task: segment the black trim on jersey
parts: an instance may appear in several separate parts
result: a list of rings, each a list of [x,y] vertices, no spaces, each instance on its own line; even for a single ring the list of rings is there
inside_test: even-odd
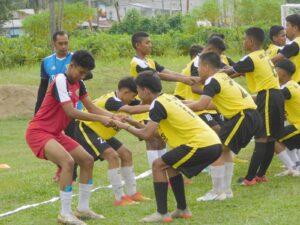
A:
[[[142,104],[141,103],[141,101],[137,99],[134,99],[129,105],[130,106],[134,106]]]
[[[206,85],[205,85],[204,89],[203,94],[204,95],[208,96],[212,98],[217,94],[220,93],[221,89],[221,87],[219,83],[216,79],[212,78],[211,77],[211,81]]]
[[[252,60],[249,56],[246,57],[236,63],[233,67],[233,68],[237,73],[241,73],[252,72],[254,71],[254,64]]]
[[[156,69],[156,71],[161,72],[165,69],[164,66],[162,66],[155,61],[154,61]]]
[[[87,92],[85,84],[81,79],[79,82],[79,97],[84,96],[86,93],[87,95]]]
[[[52,90],[52,96],[59,102],[61,102],[61,99],[59,97],[58,88],[57,90],[56,80],[52,82],[56,82],[53,84],[54,86]],[[68,85],[67,82],[69,81],[65,80],[66,84],[67,93],[69,93]]]
[[[291,99],[291,94],[288,88],[286,87],[281,90],[281,91],[283,95],[285,100],[287,100]]]
[[[295,56],[299,54],[299,49],[300,51],[298,44],[296,42],[292,42],[292,43],[285,45],[281,51],[279,52],[287,58],[291,58],[289,57]]]
[[[114,98],[116,97],[112,97],[108,98],[105,104],[105,109],[109,111],[119,111],[119,109],[125,105],[122,101],[119,101]]]
[[[160,102],[156,101],[155,102],[153,108],[150,110],[149,115],[150,119],[155,122],[159,123],[162,120],[167,118],[167,112],[163,105]]]
[[[191,76],[199,77],[197,76],[199,76],[198,71],[198,67],[195,66],[194,63],[192,63],[190,73],[191,71]]]
[[[234,66],[236,64],[230,57],[226,56],[227,60],[228,60],[229,66]]]

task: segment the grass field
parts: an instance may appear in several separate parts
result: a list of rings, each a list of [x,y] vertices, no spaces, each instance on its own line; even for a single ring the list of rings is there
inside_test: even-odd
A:
[[[193,184],[186,187],[186,194],[189,205],[194,215],[191,220],[176,220],[172,224],[226,224],[230,225],[247,224],[259,225],[266,224],[299,224],[299,201],[300,197],[299,186],[300,178],[292,177],[274,177],[275,173],[281,171],[280,164],[276,157],[268,173],[270,182],[252,187],[240,187],[235,184],[236,179],[245,174],[248,164],[236,164],[233,182],[233,190],[235,195],[233,199],[222,202],[198,203],[195,199],[210,189],[211,185],[210,177],[205,173],[201,174],[193,180]],[[8,163],[12,168],[8,170],[0,170],[0,214],[17,208],[21,206],[47,200],[58,195],[58,186],[50,180],[56,169],[54,165],[49,162],[36,159],[31,152],[25,142],[24,134],[29,118],[13,118],[6,120],[0,120],[0,163]],[[96,211],[105,215],[108,219],[98,222],[89,220],[87,224],[120,225],[130,225],[139,224],[137,220],[155,211],[155,201],[127,207],[113,207],[113,192],[108,189],[100,189],[92,194],[91,207]],[[118,80],[122,75],[127,75],[129,59],[121,59],[115,62],[103,63],[98,59],[93,80],[87,82],[87,86],[91,96],[95,98],[102,94],[115,89]],[[35,224],[40,225],[56,224],[56,219],[60,205],[59,201],[44,205],[17,213],[0,219],[0,224],[21,225]],[[23,67],[10,70],[0,70],[0,84],[16,84],[37,86],[39,82],[39,65],[31,67]],[[148,170],[144,143],[139,141],[134,137],[122,131],[118,136],[133,152],[136,175]],[[106,174],[106,162],[96,162],[94,172],[94,186],[105,185],[109,184]],[[157,59],[163,65],[179,72],[188,60],[187,57],[167,57]],[[138,181],[138,188],[146,195],[154,199],[151,176]],[[252,153],[253,143],[241,151],[241,157],[249,159]],[[173,210],[175,206],[171,190],[169,193],[169,211]],[[174,88],[174,84],[164,84],[164,89],[169,93]],[[78,197],[74,197],[72,202],[75,209]],[[76,185],[73,192],[78,193]]]

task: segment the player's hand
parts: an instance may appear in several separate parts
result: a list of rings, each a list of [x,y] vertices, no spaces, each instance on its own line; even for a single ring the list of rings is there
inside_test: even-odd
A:
[[[114,125],[113,120],[111,118],[107,117],[103,118],[101,122],[104,126],[109,127],[113,127]]]
[[[201,82],[201,77],[197,77],[193,76],[191,77],[190,78],[191,82],[192,80],[192,85],[196,84]]]
[[[120,130],[121,129],[125,129],[129,126],[128,125],[127,123],[123,123],[123,122],[117,120],[113,120],[113,125],[114,129]]]
[[[124,122],[127,120],[125,119],[129,117],[129,116],[125,114],[113,114],[112,119],[115,120],[121,121]]]

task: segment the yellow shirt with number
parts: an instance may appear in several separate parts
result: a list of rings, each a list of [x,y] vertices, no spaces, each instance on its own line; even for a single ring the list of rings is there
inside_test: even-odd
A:
[[[162,137],[168,144],[172,149],[181,145],[186,145],[195,148],[201,148],[221,143],[219,138],[215,132],[204,122],[192,111],[179,100],[174,96],[166,94],[162,94],[156,98],[151,105],[150,110],[150,116],[151,114],[151,108],[155,107],[155,103],[158,102],[162,105],[165,111],[167,116],[159,122],[159,131]]]

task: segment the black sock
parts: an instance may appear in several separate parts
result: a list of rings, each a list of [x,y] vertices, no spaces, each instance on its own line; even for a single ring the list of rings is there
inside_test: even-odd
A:
[[[157,211],[161,214],[166,214],[167,212],[167,198],[168,186],[168,182],[154,182],[154,188],[156,201],[157,207]]]
[[[184,183],[183,178],[181,174],[176,175],[176,176],[169,179],[171,184],[172,190],[174,194],[177,204],[177,208],[180,209],[184,210],[187,207],[186,202],[184,186]]]
[[[275,145],[275,141],[272,141],[267,143],[267,148],[263,161],[261,163],[259,170],[257,174],[257,176],[261,177],[265,175],[267,170],[269,167],[272,161],[274,155]]]
[[[258,169],[265,155],[265,153],[267,149],[267,143],[265,143],[255,142],[255,146],[253,154],[251,158],[251,159],[247,174],[245,178],[248,180],[252,180],[256,175]]]
[[[76,163],[74,164],[73,175],[73,179],[72,177],[73,181],[76,181],[77,177],[78,177],[77,172],[78,164]]]

